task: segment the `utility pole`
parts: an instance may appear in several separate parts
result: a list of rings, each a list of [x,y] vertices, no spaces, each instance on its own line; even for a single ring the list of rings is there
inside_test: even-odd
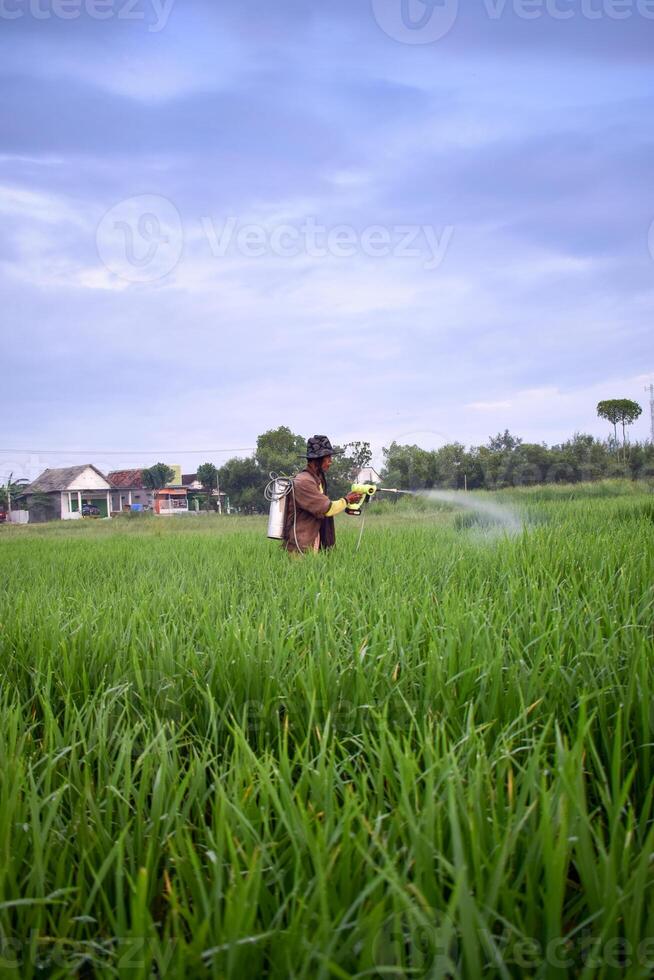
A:
[[[649,391],[650,397],[651,430],[650,437],[653,444],[654,444],[654,384],[650,383],[650,386],[645,386],[645,390]]]

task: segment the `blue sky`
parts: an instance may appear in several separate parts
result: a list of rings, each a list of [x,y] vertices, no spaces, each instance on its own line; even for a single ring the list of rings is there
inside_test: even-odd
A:
[[[162,455],[190,471],[214,449],[252,447],[258,433],[283,423],[302,433],[327,432],[335,443],[367,438],[379,450],[393,439],[432,447],[455,439],[475,445],[507,427],[529,441],[557,442],[577,431],[607,433],[593,410],[601,397],[636,397],[645,410],[631,437],[648,438],[649,423],[644,385],[654,378],[654,0],[429,0],[351,0],[206,3],[190,0],[4,0],[0,4],[0,67],[4,96],[0,109],[0,279],[3,301],[3,441],[9,450],[93,450],[92,456],[14,452],[0,455],[0,479],[11,469],[31,477],[45,467],[91,461],[104,468],[152,463]]]

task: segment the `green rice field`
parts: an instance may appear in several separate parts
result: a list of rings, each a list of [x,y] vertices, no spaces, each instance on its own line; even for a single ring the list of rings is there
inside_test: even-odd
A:
[[[292,561],[266,538],[266,519],[241,517],[130,518],[0,528],[0,977],[238,978],[649,977],[654,973],[654,493],[650,485],[610,482],[578,487],[546,487],[479,495],[518,514],[523,528],[509,535],[482,514],[426,499],[370,506],[360,547],[356,519],[340,517],[335,551]]]

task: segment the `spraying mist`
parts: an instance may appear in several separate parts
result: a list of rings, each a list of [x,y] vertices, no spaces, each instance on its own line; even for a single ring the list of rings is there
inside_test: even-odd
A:
[[[518,511],[510,506],[480,499],[477,495],[461,491],[429,490],[420,492],[420,496],[450,504],[459,507],[468,512],[482,515],[485,519],[476,530],[489,534],[504,533],[511,536],[521,533],[523,529],[523,521]]]

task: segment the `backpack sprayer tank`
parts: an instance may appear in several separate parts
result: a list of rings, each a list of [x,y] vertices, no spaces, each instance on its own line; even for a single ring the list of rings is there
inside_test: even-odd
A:
[[[292,482],[290,478],[271,473],[271,478],[264,491],[265,498],[270,501],[267,537],[271,539],[281,540],[283,536],[287,502],[287,498],[292,489]]]

